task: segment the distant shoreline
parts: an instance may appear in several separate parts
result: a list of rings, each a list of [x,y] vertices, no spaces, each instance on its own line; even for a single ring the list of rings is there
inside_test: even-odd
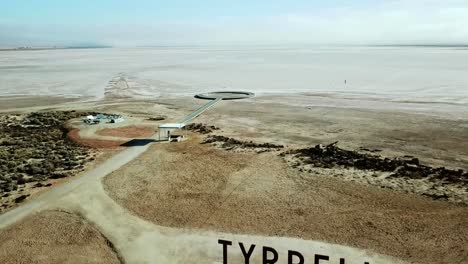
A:
[[[97,49],[112,48],[112,46],[72,46],[68,47],[20,47],[4,48],[0,48],[0,51],[29,51],[48,50],[55,50],[74,49]]]
[[[123,47],[102,45],[78,46],[69,46],[35,47],[31,46],[11,47],[0,47],[0,51],[26,51],[49,50],[76,49],[93,49],[116,48],[207,48],[236,47],[243,48],[247,47],[266,48],[276,47],[299,48],[309,47],[326,48],[335,48],[339,47],[346,48],[354,48],[359,47],[366,48],[399,48],[397,47],[406,48],[468,48],[468,43],[466,44],[380,44],[358,45],[310,45],[306,44],[278,45],[246,44],[234,45],[209,45],[211,44],[203,45],[148,45],[129,47]]]

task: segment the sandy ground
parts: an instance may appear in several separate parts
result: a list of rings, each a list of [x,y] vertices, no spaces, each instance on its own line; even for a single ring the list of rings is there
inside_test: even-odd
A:
[[[0,215],[0,228],[4,228],[32,212],[48,209],[60,209],[78,213],[93,223],[115,246],[124,259],[130,263],[185,263],[189,260],[195,263],[219,263],[222,251],[216,240],[222,238],[272,246],[282,251],[296,249],[304,253],[309,259],[318,252],[336,257],[347,256],[347,263],[361,263],[372,258],[372,263],[399,263],[380,254],[388,255],[418,263],[467,263],[467,208],[418,196],[343,181],[338,178],[315,177],[292,170],[274,153],[230,153],[205,145],[199,145],[196,139],[190,141],[173,145],[158,143],[146,146],[128,148],[83,177],[78,177],[64,188],[58,187],[27,203],[9,215],[17,215],[6,222]],[[317,106],[311,101],[300,101],[296,96],[286,97],[260,97],[240,102],[223,102],[201,116],[197,121],[220,127],[222,135],[262,142],[282,143],[293,146],[307,146],[339,140],[340,146],[353,149],[363,147],[382,149],[382,155],[390,156],[413,155],[421,158],[422,162],[432,165],[466,169],[468,158],[468,121],[424,113],[419,113],[393,109],[379,110]],[[175,121],[204,103],[190,98],[178,97],[143,102],[131,100],[73,103],[55,106],[62,109],[93,110],[124,113],[140,119],[162,114],[169,118],[163,122]],[[230,254],[231,259],[241,262],[240,250]],[[99,180],[112,171],[116,171],[104,180],[106,193]],[[138,157],[148,146],[150,150]]]
[[[64,97],[45,96],[41,97],[27,96],[4,96],[0,98],[0,112],[12,112],[24,110],[26,108],[28,112],[36,109],[42,109],[55,106],[60,106],[66,103],[72,102],[76,102],[84,99],[85,98],[73,97],[68,98]]]
[[[0,230],[0,263],[58,263],[121,263],[118,256],[106,238],[102,236],[98,229],[79,216],[65,212],[59,211],[45,211],[35,215],[29,216],[12,226],[5,229]]]
[[[104,136],[120,137],[129,138],[145,138],[150,137],[154,134],[155,128],[152,128],[140,126],[125,126],[127,127],[113,128],[105,128],[101,130],[97,131],[97,133],[96,134]]]
[[[324,177],[315,177],[305,174],[299,174],[287,167],[285,162],[275,153],[254,154],[250,153],[231,153],[205,145],[200,145],[196,139],[178,144],[154,145],[136,161],[105,178],[105,185],[111,196],[122,205],[144,219],[165,226],[273,236],[296,237],[311,240],[318,240],[367,249],[416,263],[462,263],[468,260],[468,252],[465,247],[468,236],[468,209],[411,195],[407,195],[354,184]]]

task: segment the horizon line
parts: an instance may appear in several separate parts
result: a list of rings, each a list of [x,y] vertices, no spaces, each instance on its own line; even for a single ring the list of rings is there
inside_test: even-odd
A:
[[[34,50],[57,49],[89,49],[112,48],[168,48],[175,47],[173,48],[194,47],[237,47],[235,46],[244,47],[300,47],[298,46],[307,47],[429,47],[452,48],[468,48],[468,43],[464,44],[460,43],[434,44],[409,43],[405,44],[298,44],[300,43],[292,44],[243,44],[237,43],[235,44],[169,44],[131,45],[54,45],[41,45],[3,46],[5,47],[0,46],[0,51],[11,50]]]

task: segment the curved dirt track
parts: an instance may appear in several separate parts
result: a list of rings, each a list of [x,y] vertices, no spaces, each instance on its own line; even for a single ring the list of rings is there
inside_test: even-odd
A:
[[[379,255],[368,251],[316,241],[308,241],[300,239],[281,237],[245,235],[236,235],[227,233],[164,227],[148,222],[134,215],[119,205],[107,195],[101,183],[101,179],[108,174],[120,168],[125,171],[124,165],[133,160],[148,149],[148,145],[130,147],[106,161],[96,168],[73,180],[48,192],[21,206],[0,216],[0,228],[11,226],[23,218],[33,213],[45,210],[55,210],[60,209],[80,214],[93,223],[112,244],[127,263],[222,263],[222,247],[218,243],[218,239],[226,239],[235,242],[252,243],[273,247],[280,253],[280,261],[285,262],[287,250],[291,249],[300,251],[306,259],[313,259],[315,254],[329,255],[337,261],[341,256],[351,263],[363,263],[367,261],[374,263],[404,263],[395,259]],[[238,249],[229,251],[229,257],[230,263],[243,263],[242,252]],[[262,253],[258,250],[252,257],[252,263],[259,263]]]

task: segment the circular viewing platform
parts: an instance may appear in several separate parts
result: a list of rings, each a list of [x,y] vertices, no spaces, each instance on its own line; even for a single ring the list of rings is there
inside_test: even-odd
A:
[[[213,92],[203,93],[195,95],[195,98],[207,100],[219,100],[217,99],[224,100],[234,100],[245,99],[253,97],[255,94],[250,92],[240,91],[216,91],[218,92]]]

